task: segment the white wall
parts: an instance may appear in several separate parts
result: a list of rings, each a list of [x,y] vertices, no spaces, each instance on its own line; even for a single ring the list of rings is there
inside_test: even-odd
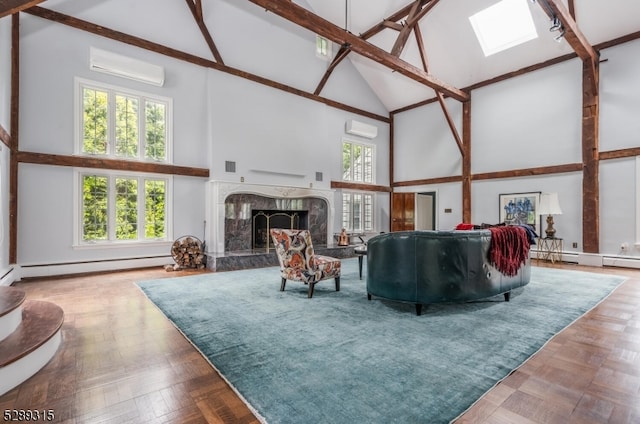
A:
[[[378,127],[377,148],[378,167],[377,184],[388,185],[389,127],[387,123],[348,112],[245,79],[180,61],[22,13],[21,18],[20,151],[69,155],[74,154],[74,78],[78,77],[172,98],[174,110],[173,139],[173,161],[176,165],[209,168],[211,179],[233,181],[244,177],[246,182],[292,186],[329,188],[332,180],[341,180],[341,144],[346,120],[355,119]],[[128,258],[161,258],[170,264],[169,243],[121,248],[74,246],[74,172],[72,168],[21,163],[19,167],[18,238],[18,263],[23,266],[23,275],[51,274],[73,272],[69,265],[82,264],[83,271],[102,269],[112,263],[120,264]],[[218,45],[232,44],[233,50],[220,49],[226,64],[243,70],[258,71],[257,64],[267,65],[261,77],[293,77],[292,85],[313,92],[328,64],[311,54],[287,54],[287,42],[294,51],[314,51],[315,38],[290,25],[275,29],[271,20],[253,19],[263,12],[260,8],[223,1],[204,8],[209,19],[221,19],[214,11],[224,11],[227,26],[233,21],[233,29],[214,35]],[[150,0],[133,3],[122,0],[92,4],[51,0],[46,6],[113,29],[145,38],[207,58],[211,56],[185,4],[161,0],[161,6]],[[205,233],[205,182],[203,178],[173,177],[173,238],[188,234],[202,237]],[[90,71],[88,67],[90,46],[136,58],[165,67],[166,78],[164,87],[156,87]],[[335,99],[386,117],[385,109],[350,63],[345,63],[334,75],[325,89]],[[381,231],[388,230],[388,194],[377,194],[380,210],[376,219]],[[159,31],[158,26],[164,17],[171,17],[174,27],[184,27],[186,31]],[[237,161],[237,171],[234,175],[224,171],[225,160]],[[240,20],[252,22],[252,32],[236,31]],[[280,56],[253,53],[271,45]],[[316,171],[323,172],[323,182],[314,181]],[[148,11],[157,7],[158,12],[149,20]],[[113,20],[115,14],[122,15],[122,19]],[[336,218],[336,232],[341,226]]]
[[[460,151],[440,105],[436,102],[428,105],[395,115],[394,120],[394,145],[395,149],[394,160],[394,181],[420,180],[419,179],[460,175],[462,171],[462,163]],[[446,99],[447,109],[455,122],[458,134],[462,134],[462,104],[452,99]]]
[[[549,67],[476,90],[471,93],[472,139],[472,173],[479,173],[581,162],[582,76],[582,64],[576,59]]]
[[[581,163],[581,140],[582,64],[577,60],[573,60],[475,90],[471,93],[472,141],[472,174],[574,163]],[[640,95],[640,42],[635,41],[602,51],[602,57],[609,60],[601,64],[600,147],[602,151],[640,146],[640,104],[636,101]],[[453,140],[447,140],[446,123],[443,117],[437,122],[438,104],[432,104],[395,115],[396,181],[460,175],[459,157]],[[477,223],[497,223],[499,219],[498,199],[500,194],[536,191],[558,192],[563,214],[554,218],[558,236],[563,238],[565,252],[582,252],[582,174],[577,172],[532,177],[472,181],[472,222]],[[636,196],[639,189],[636,185],[636,159],[632,158],[601,161],[600,172],[600,252],[604,255],[640,256],[640,251],[634,247],[636,235]],[[449,229],[462,220],[460,184],[447,184],[410,187],[403,187],[400,191],[424,191],[437,190],[439,229]],[[450,144],[446,153],[435,140]],[[629,243],[630,251],[622,252],[620,247],[623,242]],[[452,214],[442,214],[447,205],[453,205]]]
[[[206,71],[202,68],[98,37],[37,18],[23,15],[21,23],[20,133],[20,150],[25,151],[70,155],[74,153],[74,77],[80,77],[129,89],[173,98],[174,115],[173,130],[173,162],[177,165],[208,168],[208,130],[206,120],[207,103],[203,88],[207,83]],[[18,210],[18,262],[27,269],[33,266],[102,262],[126,258],[164,257],[168,264],[172,262],[169,253],[170,242],[146,246],[81,248],[74,245],[74,170],[70,167],[58,167],[21,163],[19,167]],[[166,71],[166,82],[162,88],[90,71],[88,66],[90,45],[164,66]],[[202,237],[204,217],[204,178],[173,177],[173,219],[174,239],[186,233]]]
[[[11,86],[11,17],[0,18],[0,124],[9,132],[10,114]]]
[[[600,91],[601,111],[600,134],[600,150],[604,151],[636,147],[640,146],[640,102],[640,40],[631,42],[605,50],[600,54],[602,58],[608,60],[600,64],[601,80]],[[640,213],[636,208],[636,199],[640,190],[637,177],[640,173],[635,157],[630,158],[601,161],[600,180],[601,189],[600,206],[601,250],[605,253],[640,256],[639,246],[633,246],[639,242],[636,216]],[[624,243],[628,243],[631,248],[623,253],[619,247]]]
[[[7,132],[11,132],[10,123],[11,83],[11,17],[0,18],[0,124]],[[9,166],[9,150],[5,145],[0,143],[0,281],[9,269]]]
[[[341,153],[343,137],[376,145],[376,184],[389,185],[389,125],[384,122],[330,107],[318,102],[219,72],[211,71],[209,77],[212,179],[216,180],[299,187],[330,188],[332,180],[340,181],[342,173]],[[378,127],[378,136],[372,140],[345,134],[345,124],[350,118]],[[389,194],[376,194],[376,202],[380,209],[376,217],[376,231],[388,231]],[[340,190],[336,190],[334,231],[340,231],[341,203]],[[225,172],[225,161],[236,161],[236,173]],[[370,101],[375,101],[370,92],[363,91],[360,97],[371,97]],[[315,181],[316,171],[323,174],[323,181]]]

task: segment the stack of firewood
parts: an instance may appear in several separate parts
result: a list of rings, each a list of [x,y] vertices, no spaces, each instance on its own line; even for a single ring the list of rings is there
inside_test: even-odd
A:
[[[195,237],[190,236],[186,236],[180,238],[173,243],[171,250],[171,254],[176,263],[176,264],[172,266],[172,270],[187,269],[204,269],[206,265],[206,256],[203,251],[202,242]],[[170,270],[167,265],[164,269]]]

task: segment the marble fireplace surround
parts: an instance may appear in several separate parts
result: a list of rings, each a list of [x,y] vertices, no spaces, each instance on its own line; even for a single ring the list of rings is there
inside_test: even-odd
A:
[[[310,207],[309,214],[309,226],[312,232],[323,231],[318,241],[322,244],[333,245],[333,236],[332,225],[334,217],[334,190],[254,184],[219,181],[209,181],[206,192],[207,198],[206,216],[207,220],[207,253],[223,253],[228,250],[238,247],[250,247],[250,243],[245,245],[239,244],[235,239],[240,236],[238,232],[248,233],[250,238],[251,230],[246,224],[239,225],[233,220],[229,221],[234,228],[227,229],[227,216],[246,215],[246,211],[238,211],[239,202],[255,202],[256,204],[244,209],[275,209],[281,207],[286,210],[291,204],[298,205],[295,199],[301,199],[305,208]],[[248,210],[248,224],[250,228],[251,210]],[[235,205],[230,208],[229,203]],[[225,243],[226,238],[229,242]]]

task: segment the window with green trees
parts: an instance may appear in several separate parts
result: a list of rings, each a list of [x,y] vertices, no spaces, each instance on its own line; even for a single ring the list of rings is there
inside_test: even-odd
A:
[[[375,147],[376,146],[345,139],[342,144],[342,159],[343,181],[358,183],[369,184],[375,183],[374,176],[374,163]],[[374,198],[374,194],[369,192],[342,192],[342,227],[351,232],[363,232],[374,231],[374,220],[373,216],[374,208],[373,204]]]
[[[352,141],[344,140],[342,152],[343,176],[343,180],[347,181],[365,183],[374,183],[374,146]]]
[[[162,240],[167,239],[167,209],[168,179],[136,176],[83,174],[81,179],[82,183],[82,242],[140,240]]]
[[[81,154],[98,155],[124,159],[169,162],[170,135],[168,127],[171,111],[171,100],[142,93],[132,92],[79,79],[78,87],[82,100],[82,113],[80,117],[81,137],[78,150]]]
[[[170,162],[172,103],[171,99],[125,89],[78,78],[76,84],[78,138],[76,151],[80,154],[127,160]],[[170,239],[169,214],[171,177],[137,173],[131,175],[123,174],[119,171],[77,169],[79,195],[77,211],[81,211],[77,221],[80,235],[77,241],[83,243],[133,242]]]

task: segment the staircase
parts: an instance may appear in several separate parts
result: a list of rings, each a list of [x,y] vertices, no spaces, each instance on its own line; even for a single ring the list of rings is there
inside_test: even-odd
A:
[[[12,287],[0,286],[0,396],[22,383],[41,369],[55,354],[61,342],[61,329],[64,318],[63,310],[58,306],[50,302],[31,300],[27,300],[24,290]]]

